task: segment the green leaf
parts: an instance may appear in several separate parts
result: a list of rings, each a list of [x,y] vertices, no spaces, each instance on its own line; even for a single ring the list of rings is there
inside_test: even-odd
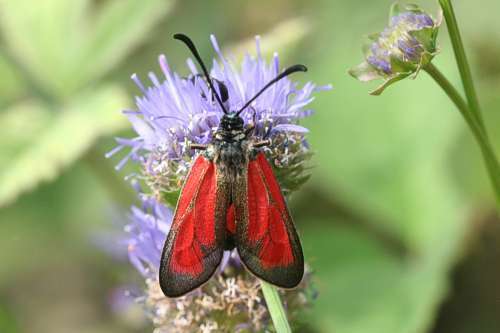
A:
[[[179,191],[164,192],[163,194],[163,198],[166,204],[174,210],[177,205],[177,204],[181,191],[182,190],[177,190]]]
[[[3,307],[3,304],[0,304],[0,331],[6,333],[15,333],[19,332],[19,329],[17,323],[15,319],[9,311]]]
[[[88,150],[97,138],[104,135],[108,135],[126,126],[126,119],[118,110],[127,104],[127,99],[124,92],[116,87],[95,87],[95,92],[82,94],[57,113],[51,112],[48,106],[33,101],[20,104],[13,107],[2,114],[0,122],[5,126],[6,135],[0,144],[0,185],[0,207],[13,201],[22,193],[30,190],[43,181],[51,181],[63,170]]]
[[[377,96],[381,95],[385,90],[387,88],[391,85],[395,83],[404,79],[410,75],[408,74],[398,74],[398,75],[390,77],[387,79],[379,86],[374,90],[370,92],[370,95]]]
[[[84,25],[82,13],[87,6],[88,0],[77,0],[73,1],[57,0],[36,1],[20,0],[18,1],[0,1],[0,25],[2,33],[11,54],[39,85],[44,86],[47,91],[54,94],[63,89],[67,83],[65,78],[70,69],[72,59],[78,51],[78,45],[82,39]]]
[[[113,0],[102,3],[103,8],[96,12],[90,0],[55,0],[33,1],[29,0],[7,1],[0,1],[0,26],[3,36],[10,51],[37,84],[45,89],[47,93],[59,98],[66,97],[85,85],[107,73],[136,47],[159,20],[171,7],[171,1],[153,0],[138,1],[130,0]],[[98,13],[96,17],[92,16],[93,11]]]
[[[136,47],[144,42],[152,29],[173,7],[174,0],[146,0],[142,1],[130,0],[116,0],[106,2],[97,17],[93,20],[91,32],[85,41],[82,50],[73,65],[72,75],[78,83],[87,83],[100,77],[118,64]]]
[[[0,81],[0,104],[6,103],[22,95],[23,91],[23,83],[18,72],[0,51],[0,77],[2,78]]]
[[[436,40],[439,29],[434,27],[432,28],[424,28],[419,30],[415,30],[408,33],[417,39],[423,46],[424,50],[430,53],[434,53],[437,52],[437,45]]]
[[[381,37],[381,33],[377,32],[376,33],[372,33],[367,35],[367,39],[372,42],[376,42]],[[368,43],[364,45],[366,46],[364,47],[369,46],[367,47],[371,46],[371,43]],[[364,53],[365,55],[367,54],[365,53]]]
[[[389,21],[388,23],[390,26],[392,17],[399,15],[401,12],[401,7],[399,3],[400,2],[396,2],[391,5],[389,15]]]
[[[405,11],[410,12],[417,14],[419,14],[426,13],[424,12],[421,7],[415,4],[406,4],[404,7]]]
[[[382,78],[381,76],[374,67],[369,64],[365,61],[364,62],[357,66],[352,68],[348,71],[349,74],[355,78],[363,82],[367,82],[378,79]]]

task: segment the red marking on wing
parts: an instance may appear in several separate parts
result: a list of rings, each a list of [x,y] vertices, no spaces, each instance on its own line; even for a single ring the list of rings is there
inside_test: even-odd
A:
[[[217,191],[216,182],[216,172],[214,163],[211,162],[203,157],[198,157],[192,167],[188,178],[185,184],[180,198],[178,204],[172,227],[175,231],[176,236],[172,248],[170,266],[171,272],[189,275],[195,277],[204,272],[202,245],[206,248],[212,248],[216,247],[215,240],[215,218],[216,196]]]
[[[227,211],[226,218],[226,230],[230,233],[234,235],[236,232],[235,213],[235,209],[234,204],[231,204],[228,209]]]
[[[292,247],[287,230],[287,222],[291,223],[291,219],[287,210],[285,201],[271,167],[265,157],[261,152],[255,160],[249,162],[248,167],[248,202],[248,240],[251,246],[255,246],[258,242],[262,243],[258,252],[258,256],[264,269],[288,266],[294,262],[294,256],[292,252]]]

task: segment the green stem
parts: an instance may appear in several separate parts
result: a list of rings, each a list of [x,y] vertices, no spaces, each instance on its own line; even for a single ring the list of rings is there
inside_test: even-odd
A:
[[[483,132],[482,128],[476,120],[471,114],[468,106],[460,94],[445,76],[431,63],[430,63],[423,68],[441,87],[459,110],[474,134],[478,140],[483,141]]]
[[[480,107],[476,91],[474,85],[470,68],[465,51],[457,21],[453,8],[451,0],[439,0],[447,25],[456,60],[458,66],[467,100],[472,113],[481,127],[485,128],[483,119],[480,111]]]
[[[275,328],[277,333],[290,333],[292,332],[286,316],[286,314],[280,299],[277,289],[273,286],[261,280],[261,286],[265,300],[273,322]]]
[[[485,162],[490,180],[494,189],[497,202],[500,206],[500,167],[492,147],[487,136],[486,131],[481,124],[480,120],[473,116],[469,106],[464,100],[460,94],[439,70],[432,64],[428,64],[424,69],[441,87],[447,94],[459,110],[471,130],[479,145]]]
[[[451,0],[439,0],[448,29],[450,38],[452,43],[457,64],[461,77],[462,82],[468,105],[468,116],[474,120],[475,126],[480,128],[482,135],[481,139],[475,134],[481,147],[482,152],[485,159],[490,179],[495,191],[497,202],[500,207],[500,166],[495,154],[495,152],[490,142],[485,124],[482,115],[479,102],[465,51],[457,21],[453,8]],[[472,121],[468,121],[469,125],[472,129]]]

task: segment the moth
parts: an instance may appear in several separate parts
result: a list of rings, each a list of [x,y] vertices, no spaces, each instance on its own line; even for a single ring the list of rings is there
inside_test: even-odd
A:
[[[269,82],[238,111],[227,111],[224,103],[229,97],[223,82],[211,78],[193,42],[184,34],[175,34],[174,38],[183,42],[190,50],[199,64],[213,96],[224,113],[210,143],[206,145],[191,144],[190,148],[200,150],[191,167],[181,191],[170,231],[165,242],[160,263],[159,280],[162,291],[168,297],[179,297],[202,285],[210,279],[220,264],[225,250],[236,249],[242,262],[249,271],[259,278],[279,287],[292,288],[299,284],[304,274],[304,260],[301,245],[288,208],[277,180],[262,148],[271,145],[271,141],[258,139],[251,135],[256,125],[245,126],[240,114],[268,88],[283,78],[295,72],[308,71],[304,65],[295,65],[288,68]],[[218,86],[219,95],[214,87],[214,81]]]

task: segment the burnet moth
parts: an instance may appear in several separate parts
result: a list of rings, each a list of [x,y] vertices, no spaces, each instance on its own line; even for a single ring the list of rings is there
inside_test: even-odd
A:
[[[229,97],[224,83],[211,78],[193,42],[184,34],[175,34],[174,38],[183,42],[191,51],[201,67],[212,94],[224,113],[209,145],[191,144],[191,148],[202,151],[194,161],[183,186],[174,216],[171,229],[164,244],[159,273],[160,287],[167,297],[179,297],[206,283],[219,266],[225,250],[236,248],[241,260],[248,270],[261,279],[282,288],[292,288],[298,285],[304,274],[304,259],[300,242],[280,187],[271,167],[261,148],[271,145],[271,139],[263,140],[252,136],[255,124],[245,126],[240,114],[268,88],[283,78],[295,72],[308,71],[304,65],[295,65],[288,68],[269,82],[238,111],[227,110],[223,103]],[[219,89],[215,90],[214,81]]]

